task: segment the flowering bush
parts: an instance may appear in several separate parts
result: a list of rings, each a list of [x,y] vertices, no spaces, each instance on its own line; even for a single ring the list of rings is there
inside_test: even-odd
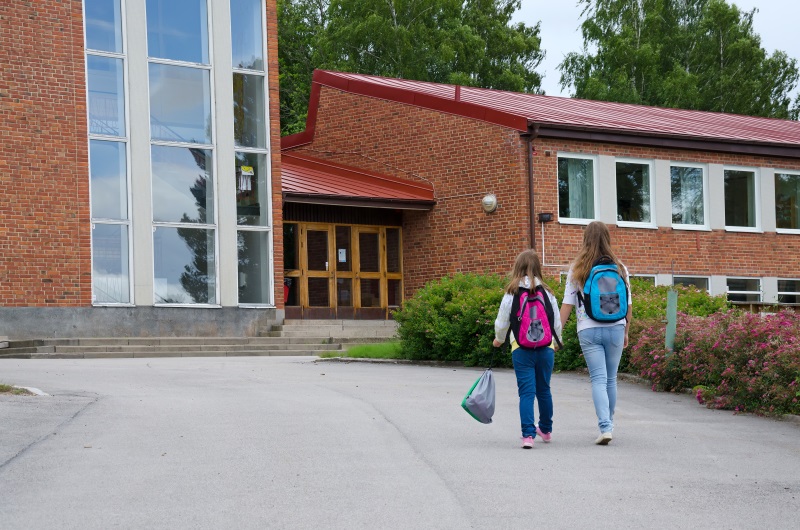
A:
[[[787,310],[776,314],[762,315],[730,310],[702,318],[679,313],[674,353],[669,353],[664,346],[664,325],[657,324],[643,330],[632,348],[630,363],[640,375],[651,380],[655,389],[671,391],[693,388],[699,402],[711,407],[763,414],[800,414],[800,314]]]

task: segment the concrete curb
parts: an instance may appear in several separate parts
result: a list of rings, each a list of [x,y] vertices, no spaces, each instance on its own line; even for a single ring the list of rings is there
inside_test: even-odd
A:
[[[39,389],[32,387],[28,387],[13,385],[14,388],[22,389],[27,391],[35,395],[40,396],[48,396],[50,395],[46,393]]]
[[[430,361],[417,361],[405,359],[380,359],[362,358],[340,357],[317,358],[311,361],[315,363],[328,362],[351,363],[397,364],[424,366],[449,367],[455,367],[468,369],[485,370],[485,367],[467,367],[462,364],[464,363],[456,362]],[[493,368],[494,371],[502,368]]]

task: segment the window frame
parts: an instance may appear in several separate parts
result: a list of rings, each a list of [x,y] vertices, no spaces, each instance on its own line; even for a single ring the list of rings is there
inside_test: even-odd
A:
[[[676,284],[674,279],[678,278],[703,279],[707,281],[706,282],[707,287],[706,287],[705,291],[710,294],[711,290],[711,276],[691,275],[673,275],[672,280],[671,280],[673,286],[682,284]],[[727,290],[727,283],[726,288]]]
[[[775,209],[774,213],[775,217],[775,221],[776,233],[785,234],[800,234],[800,226],[794,229],[790,228],[781,228],[777,227],[777,189],[777,185],[774,186],[775,202]],[[777,182],[778,175],[786,175],[793,176],[800,180],[800,171],[796,170],[786,170],[774,169],[773,180]]]
[[[672,177],[671,173],[672,167],[682,167],[697,168],[702,171],[703,193],[703,217],[704,223],[700,225],[681,223],[671,223],[672,229],[680,230],[710,231],[710,217],[709,176],[708,165],[699,163],[670,161],[669,165],[670,169],[670,219],[671,217],[672,202],[671,189],[671,181]]]
[[[615,212],[614,216],[616,225],[620,227],[633,228],[641,228],[656,229],[655,190],[654,159],[641,159],[625,157],[615,157],[614,161],[615,207]],[[624,221],[619,219],[619,190],[617,184],[617,163],[639,164],[648,166],[649,192],[649,204],[650,222]]]
[[[737,304],[742,304],[763,303],[763,283],[761,277],[750,277],[728,276],[726,279],[726,298],[729,302]],[[759,291],[731,291],[728,285],[728,280],[733,280],[754,280],[758,281]],[[734,294],[741,294],[745,295],[758,293],[758,301],[733,301],[729,299],[729,295]]]
[[[760,173],[758,167],[745,166],[723,165],[723,217],[725,217],[725,210],[727,203],[727,198],[725,195],[725,172],[729,170],[734,171],[745,171],[752,172],[754,176],[754,203],[755,209],[754,213],[755,223],[755,227],[732,226],[727,224],[727,219],[724,219],[725,224],[724,229],[729,232],[763,233],[761,218],[761,206]]]
[[[780,295],[796,296],[800,299],[800,286],[798,286],[797,291],[781,291],[779,286],[777,294],[778,304],[787,305],[800,305],[800,303],[796,302],[780,302]],[[781,281],[791,281],[796,282],[800,285],[800,278],[778,278],[778,287]]]
[[[591,160],[593,169],[593,194],[592,201],[594,216],[593,218],[583,218],[563,217],[558,213],[558,222],[561,224],[586,225],[598,219],[599,198],[598,181],[599,158],[598,155],[592,155],[568,152],[558,152],[556,155],[556,182],[557,212],[560,212],[560,198],[558,192],[558,184],[559,180],[558,169],[558,160],[561,158],[568,158],[586,160]]]

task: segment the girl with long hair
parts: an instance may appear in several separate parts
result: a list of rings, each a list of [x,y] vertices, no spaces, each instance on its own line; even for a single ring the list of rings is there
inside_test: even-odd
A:
[[[561,321],[566,322],[571,314],[573,307],[577,307],[577,332],[584,358],[588,368],[591,381],[593,401],[598,419],[600,434],[594,443],[605,446],[611,442],[614,424],[613,420],[617,396],[617,373],[623,349],[628,343],[628,330],[631,320],[631,300],[628,271],[617,256],[612,246],[609,230],[604,223],[596,221],[589,224],[584,230],[582,246],[569,271],[561,311]],[[584,306],[578,298],[593,266],[601,259],[605,263],[614,263],[627,285],[628,307],[626,318],[615,322],[599,322],[589,317]]]
[[[550,289],[542,279],[542,269],[538,254],[533,250],[526,250],[517,256],[495,322],[495,338],[492,345],[499,348],[504,343],[508,334],[511,342],[512,357],[520,399],[519,407],[522,435],[522,449],[532,449],[537,433],[545,443],[551,441],[553,406],[550,382],[554,364],[554,352],[553,345],[530,349],[519,346],[513,331],[508,331],[511,324],[512,308],[519,308],[519,298],[522,290],[533,293],[538,286],[542,286],[553,310],[552,328],[560,342],[561,325],[557,300]],[[538,427],[534,421],[534,413],[533,409],[534,397],[538,403],[539,415]]]

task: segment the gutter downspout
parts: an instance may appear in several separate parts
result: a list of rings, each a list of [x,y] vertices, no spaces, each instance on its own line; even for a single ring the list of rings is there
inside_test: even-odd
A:
[[[528,132],[520,135],[526,140],[527,146],[527,175],[529,191],[529,202],[530,206],[529,213],[529,230],[530,248],[536,250],[536,220],[534,202],[533,155],[533,142],[538,137],[539,131],[539,125],[534,123],[529,123],[528,128]]]

